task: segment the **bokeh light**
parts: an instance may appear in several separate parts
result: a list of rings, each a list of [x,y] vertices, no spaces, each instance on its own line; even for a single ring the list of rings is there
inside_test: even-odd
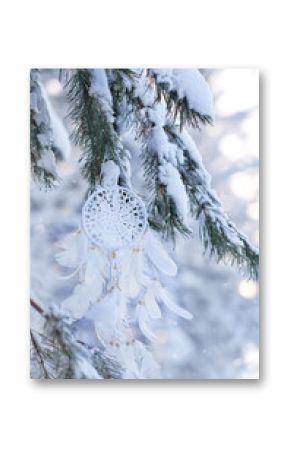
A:
[[[49,80],[48,80],[45,87],[47,91],[50,96],[57,96],[61,93],[62,89],[62,86],[58,79],[54,78]]]
[[[258,290],[257,284],[255,281],[249,280],[241,280],[239,284],[239,292],[242,297],[249,300],[255,298],[257,294]]]

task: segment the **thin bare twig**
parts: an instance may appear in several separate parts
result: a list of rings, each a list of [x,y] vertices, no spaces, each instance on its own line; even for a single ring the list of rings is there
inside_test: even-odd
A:
[[[39,313],[43,315],[44,313],[44,309],[31,298],[30,299],[30,303],[33,308]]]
[[[34,335],[33,334],[32,330],[30,330],[31,341],[36,352],[38,357],[38,359],[43,370],[44,376],[45,378],[49,378],[50,377],[45,366],[44,360],[43,360],[41,348],[38,343]]]

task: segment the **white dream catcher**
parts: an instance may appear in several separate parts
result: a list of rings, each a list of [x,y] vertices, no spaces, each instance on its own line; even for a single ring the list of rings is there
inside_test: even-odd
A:
[[[117,250],[124,247],[129,247],[138,241],[143,234],[147,223],[146,210],[143,201],[132,191],[126,188],[118,186],[104,188],[99,187],[91,194],[83,206],[82,215],[83,226],[90,241],[97,245],[106,249]]]
[[[66,237],[60,243],[61,250],[55,257],[60,265],[73,269],[71,276],[78,274],[79,280],[71,296],[63,301],[62,306],[77,322],[84,318],[93,322],[97,339],[103,346],[107,354],[111,355],[121,363],[125,370],[124,378],[147,378],[158,377],[156,363],[142,340],[156,341],[158,338],[152,329],[152,322],[161,319],[161,304],[165,305],[174,312],[186,319],[191,319],[190,313],[178,306],[171,298],[168,291],[162,286],[160,275],[174,276],[177,270],[176,266],[152,231],[148,229],[146,209],[143,201],[131,190],[117,185],[119,170],[113,161],[108,161],[102,165],[102,183],[89,196],[82,209],[82,228]]]

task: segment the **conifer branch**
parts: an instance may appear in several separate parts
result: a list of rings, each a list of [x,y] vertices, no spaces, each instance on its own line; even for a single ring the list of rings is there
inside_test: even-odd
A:
[[[149,223],[152,228],[162,234],[164,238],[175,240],[178,233],[186,237],[190,235],[191,233],[190,229],[185,225],[182,219],[179,215],[175,204],[172,198],[168,194],[165,185],[160,182],[159,175],[159,165],[158,156],[147,147],[145,142],[142,154],[143,167],[148,190],[150,195],[149,203],[147,208],[148,210]]]
[[[115,131],[112,122],[109,118],[102,99],[96,95],[91,93],[92,79],[92,71],[87,69],[77,69],[71,73],[65,86],[67,98],[69,103],[69,116],[73,128],[72,137],[75,144],[80,146],[82,152],[81,161],[83,174],[92,188],[100,179],[101,165],[105,160],[113,160],[120,168],[122,173],[123,167],[122,160],[124,156],[122,147],[119,137]]]
[[[170,85],[169,81],[160,79],[158,75],[154,69],[149,69],[147,74],[154,79],[157,96],[157,101],[159,102],[164,99],[169,114],[174,123],[178,123],[181,129],[186,125],[190,127],[196,128],[200,128],[200,124],[204,125],[213,123],[213,118],[209,114],[205,114],[198,111],[193,108],[190,104],[186,96],[180,97],[176,89]]]
[[[178,146],[182,149],[184,157],[184,162],[179,168],[190,202],[192,213],[198,221],[200,237],[206,251],[218,261],[222,261],[235,265],[242,270],[251,278],[258,279],[259,255],[257,249],[253,247],[245,236],[238,230],[225,213],[217,196],[210,185],[210,176],[203,165],[194,143],[190,136],[185,132],[180,132],[176,126],[167,126],[166,131],[169,137]]]
[[[246,238],[234,225],[224,212],[220,202],[210,185],[210,177],[202,163],[197,148],[190,152],[190,147],[195,145],[191,138],[175,124],[178,112],[181,128],[186,123],[198,127],[198,120],[202,123],[212,123],[212,117],[198,117],[193,110],[180,112],[176,103],[175,93],[168,89],[168,94],[175,105],[177,113],[173,114],[169,106],[169,117],[163,128],[169,142],[181,150],[183,155],[183,162],[176,165],[181,176],[189,199],[192,215],[198,220],[200,235],[205,251],[215,258],[217,262],[222,261],[235,265],[250,277],[256,279],[258,275],[259,256],[257,251]],[[155,102],[159,103],[165,100],[168,108],[168,101],[166,101],[166,93],[161,88],[156,76],[153,76],[156,92],[155,100],[149,105],[144,103],[142,96],[137,90],[133,79],[128,89],[128,82],[123,81],[125,87],[122,91],[125,95],[130,106],[131,122],[137,130],[137,138],[142,144],[142,151],[141,155],[146,182],[150,196],[148,207],[149,223],[152,228],[162,233],[165,237],[174,239],[178,233],[187,236],[192,233],[180,218],[174,202],[167,193],[166,186],[160,182],[159,173],[160,161],[158,155],[158,148],[150,147],[150,137],[156,125],[151,117]],[[119,79],[125,76],[120,69]],[[152,77],[152,70],[148,70],[148,76]],[[151,80],[149,80],[148,89],[150,89]],[[188,117],[184,122],[183,117]]]
[[[142,75],[133,71],[126,71],[122,69],[113,70],[113,76],[111,86],[112,93],[118,93],[113,95],[117,103],[116,112],[118,121],[118,112],[124,113],[124,107],[121,109],[121,103],[127,100],[126,115],[126,120],[127,124],[135,129],[137,135],[136,137],[140,142],[142,149],[141,158],[147,187],[149,195],[149,199],[147,208],[149,223],[152,228],[160,232],[166,238],[170,238],[174,240],[179,233],[184,236],[189,236],[191,232],[178,213],[176,205],[172,198],[167,191],[166,185],[160,181],[159,170],[161,163],[158,156],[158,149],[152,141],[152,137],[156,124],[152,118],[154,113],[156,98],[154,97],[151,103],[144,103],[144,96],[148,90],[152,89],[149,82],[143,91],[139,92],[136,87]]]
[[[160,168],[169,158],[163,155],[158,140],[152,138],[158,127],[164,147],[172,145],[181,151],[183,160],[172,163],[179,173],[189,199],[191,214],[198,220],[201,240],[206,251],[218,261],[222,260],[227,263],[234,264],[246,271],[250,277],[257,278],[259,257],[257,251],[234,225],[224,212],[219,200],[210,185],[209,176],[201,161],[196,149],[197,157],[192,156],[192,140],[184,137],[184,125],[198,127],[202,124],[212,123],[212,115],[194,109],[186,93],[177,92],[176,80],[170,80],[170,74],[162,76],[154,69],[139,70],[121,69],[112,69],[102,70],[105,74],[108,90],[112,103],[108,108],[99,92],[92,92],[93,70],[77,69],[61,75],[66,79],[66,91],[69,104],[69,115],[73,128],[72,138],[81,149],[82,172],[92,188],[100,179],[101,166],[104,161],[112,160],[119,166],[126,185],[126,152],[121,143],[122,132],[131,128],[135,132],[136,140],[140,142],[142,163],[149,196],[148,207],[149,225],[160,232],[166,237],[174,239],[179,233],[187,237],[191,232],[180,215],[173,197],[169,195],[167,185],[161,181]],[[39,180],[47,185],[51,185],[55,178],[53,173],[46,170],[40,161],[44,150],[51,149],[51,143],[47,148],[42,145],[43,140],[39,138],[40,132],[49,135],[49,127],[45,130],[39,128],[39,123],[35,119],[35,113],[32,108],[31,118],[32,171]],[[162,123],[156,123],[156,105],[162,105],[166,111],[166,120]],[[34,80],[32,91],[37,90],[37,84]]]
[[[59,309],[53,306],[48,313],[37,303],[31,299],[30,304],[44,319],[44,334],[31,330],[31,360],[39,365],[41,374],[40,377],[52,379],[60,378],[91,379],[99,379],[120,378],[122,374],[122,369],[116,361],[106,355],[96,348],[91,348],[85,343],[76,339],[73,333],[72,326],[73,322],[69,316]]]
[[[30,144],[31,166],[31,170],[33,178],[41,186],[48,188],[55,186],[59,180],[56,170],[55,163],[55,157],[53,152],[54,148],[52,132],[46,99],[43,95],[42,87],[39,78],[39,70],[33,69],[30,76],[30,94],[31,98],[30,109]]]

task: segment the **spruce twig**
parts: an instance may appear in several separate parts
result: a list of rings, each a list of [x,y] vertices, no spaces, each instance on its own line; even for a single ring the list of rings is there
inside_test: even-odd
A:
[[[82,164],[82,172],[92,188],[99,180],[101,171],[101,164],[107,160],[113,160],[119,166],[122,172],[123,167],[122,160],[122,147],[119,137],[115,131],[111,122],[109,121],[101,99],[90,93],[92,78],[91,70],[86,69],[77,69],[71,73],[65,87],[67,99],[69,103],[69,110],[68,117],[71,121],[73,129],[72,134],[72,138],[75,144],[80,146],[82,153],[80,161]]]

